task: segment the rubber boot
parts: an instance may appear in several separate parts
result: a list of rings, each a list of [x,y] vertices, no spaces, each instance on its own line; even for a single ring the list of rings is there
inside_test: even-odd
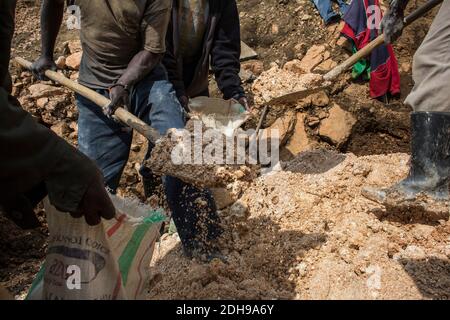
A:
[[[414,112],[411,116],[411,128],[412,132],[410,169],[408,177],[394,186],[384,189],[379,189],[365,188],[362,193],[366,198],[384,205],[396,207],[405,206],[419,206],[428,209],[427,206],[432,205],[441,210],[448,210],[450,170],[450,113],[436,112]]]

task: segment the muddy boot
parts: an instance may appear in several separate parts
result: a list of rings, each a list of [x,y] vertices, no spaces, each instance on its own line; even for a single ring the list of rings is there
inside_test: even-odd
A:
[[[436,112],[414,112],[411,116],[411,127],[412,133],[410,171],[407,178],[395,185],[388,188],[382,189],[365,188],[362,193],[366,198],[391,208],[416,207],[421,207],[427,210],[448,212],[449,188],[450,164],[450,113]]]

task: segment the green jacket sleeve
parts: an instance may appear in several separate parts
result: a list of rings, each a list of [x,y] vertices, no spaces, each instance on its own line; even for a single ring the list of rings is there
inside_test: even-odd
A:
[[[41,183],[45,183],[51,203],[61,211],[76,211],[87,189],[96,173],[97,167],[85,156],[51,131],[34,120],[31,115],[22,109],[16,99],[8,95],[4,89],[0,88],[0,197],[12,197],[18,194],[24,193]]]

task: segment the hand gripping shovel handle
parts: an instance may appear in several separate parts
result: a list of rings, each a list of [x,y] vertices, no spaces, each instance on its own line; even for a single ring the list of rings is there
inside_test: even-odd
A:
[[[355,64],[361,59],[369,55],[374,49],[378,47],[384,43],[384,34],[381,34],[367,45],[349,58],[341,64],[336,67],[326,74],[324,76],[324,80],[332,80],[339,76],[342,73]],[[431,0],[426,3],[414,11],[404,19],[404,23],[405,27],[424,15],[438,5],[444,1],[442,0]]]
[[[48,69],[45,74],[48,78],[68,88],[93,102],[101,108],[106,108],[112,102],[107,98],[96,92],[67,78],[63,75],[57,72]],[[120,107],[115,111],[114,116],[124,124],[138,132],[154,144],[160,137],[159,132],[126,110]],[[30,70],[32,63],[20,57],[16,57],[15,60],[18,64],[25,68]]]

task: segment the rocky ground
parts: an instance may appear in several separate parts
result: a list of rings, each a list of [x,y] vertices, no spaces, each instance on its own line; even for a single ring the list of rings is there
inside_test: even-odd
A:
[[[206,265],[181,258],[180,244],[177,235],[164,236],[155,257],[149,297],[153,299],[193,298],[198,299],[393,299],[448,299],[450,291],[450,266],[448,260],[450,252],[448,212],[429,221],[427,213],[391,212],[361,197],[361,187],[366,186],[388,186],[406,174],[407,154],[397,154],[357,157],[352,154],[343,154],[322,150],[304,152],[285,166],[285,171],[260,178],[246,188],[241,198],[230,207],[221,211],[221,217],[225,222],[227,233],[224,238],[224,251],[229,259],[227,264],[217,261]]]
[[[412,55],[424,37],[433,17],[432,13],[409,27],[395,48],[401,72],[401,96],[392,98],[387,104],[369,98],[368,83],[353,81],[347,73],[337,80],[327,89],[298,101],[292,105],[272,105],[264,127],[279,129],[281,134],[283,171],[261,177],[250,183],[228,186],[233,196],[219,199],[225,230],[222,246],[229,259],[227,265],[217,261],[206,265],[183,258],[177,235],[164,234],[153,261],[149,298],[206,298],[371,299],[447,299],[450,294],[450,226],[447,213],[432,216],[424,212],[395,212],[372,203],[361,196],[363,186],[387,186],[406,176],[409,147],[409,108],[401,103],[412,87],[411,72]],[[301,73],[324,73],[349,56],[345,42],[339,36],[340,24],[325,26],[309,0],[238,1],[242,27],[242,39],[259,53],[259,59],[244,62],[241,74],[251,99],[255,104],[256,116],[248,122],[247,127],[255,127],[262,106],[272,98],[301,86]],[[75,146],[77,137],[77,113],[72,92],[51,83],[34,82],[30,73],[12,65],[15,94],[27,110],[42,122]],[[44,227],[24,233],[1,216],[0,259],[0,282],[21,298],[26,292],[45,254],[46,234],[44,213],[39,211]],[[39,7],[19,0],[13,54],[32,60],[39,55]],[[77,33],[63,27],[58,42],[58,65],[68,77],[77,80],[80,52]],[[146,149],[145,140],[136,135],[128,164],[118,194],[143,198],[143,193],[137,169]],[[425,1],[419,0],[409,6],[409,11]],[[216,84],[211,80],[211,90],[218,96]],[[225,195],[223,190],[216,190],[215,195]]]

